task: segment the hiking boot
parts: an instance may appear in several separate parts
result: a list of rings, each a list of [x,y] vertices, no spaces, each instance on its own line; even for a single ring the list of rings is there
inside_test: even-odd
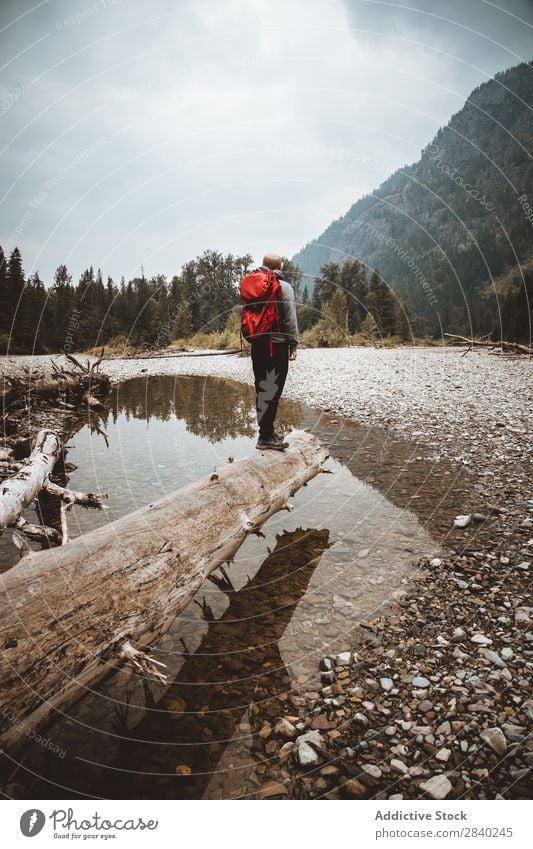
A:
[[[280,434],[274,433],[268,438],[264,437],[260,437],[257,442],[256,447],[258,450],[267,449],[283,451],[290,445]]]

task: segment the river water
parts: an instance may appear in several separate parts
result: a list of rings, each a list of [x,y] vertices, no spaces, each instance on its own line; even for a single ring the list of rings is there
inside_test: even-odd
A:
[[[292,497],[293,510],[271,517],[260,536],[249,537],[225,572],[215,573],[155,647],[152,655],[167,666],[168,686],[123,670],[111,674],[46,729],[47,745],[32,743],[12,759],[2,777],[18,796],[30,798],[108,797],[121,798],[243,798],[252,796],[261,779],[262,762],[254,755],[253,738],[270,719],[290,712],[296,698],[320,687],[319,659],[357,646],[357,632],[400,595],[420,556],[435,556],[445,544],[454,518],[470,484],[445,465],[424,458],[416,446],[294,402],[283,401],[280,410],[281,425],[311,428],[329,447],[328,474],[319,475]],[[225,379],[179,376],[128,380],[114,390],[109,410],[96,427],[84,426],[69,443],[68,460],[78,467],[68,476],[71,488],[108,493],[109,510],[98,512],[77,508],[68,516],[71,537],[85,532],[209,474],[230,459],[253,455],[255,440],[254,395],[249,388]],[[0,552],[7,567],[14,556],[5,537]]]

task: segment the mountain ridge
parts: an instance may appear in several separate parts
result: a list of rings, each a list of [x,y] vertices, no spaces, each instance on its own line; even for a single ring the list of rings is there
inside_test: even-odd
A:
[[[533,68],[526,62],[501,72],[472,91],[464,105],[436,135],[417,161],[394,172],[372,193],[356,201],[344,215],[332,222],[318,238],[310,242],[292,258],[306,274],[316,278],[323,263],[351,258],[360,259],[369,270],[377,266],[386,283],[410,301],[414,313],[425,318],[427,333],[442,325],[460,330],[484,330],[496,319],[501,305],[492,281],[515,268],[520,278],[520,263],[533,257]]]

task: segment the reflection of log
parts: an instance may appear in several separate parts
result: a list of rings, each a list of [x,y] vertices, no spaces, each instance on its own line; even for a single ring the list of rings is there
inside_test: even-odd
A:
[[[279,710],[277,697],[291,690],[291,679],[280,654],[278,645],[328,543],[329,531],[298,529],[278,536],[276,545],[252,580],[238,592],[231,592],[229,605],[222,617],[210,623],[208,630],[197,650],[189,656],[159,703],[151,707],[140,722],[128,732],[112,765],[105,771],[107,786],[101,789],[105,797],[125,795],[147,799],[157,775],[159,792],[172,798],[201,798],[228,743],[249,706],[252,731],[256,731]],[[175,775],[177,764],[189,766],[192,775]],[[131,785],[124,788],[124,775],[130,775]],[[163,780],[169,791],[163,789]]]
[[[251,531],[260,527],[272,514],[286,506],[289,496],[318,473],[328,452],[313,435],[299,431],[289,435],[290,448],[283,452],[267,452],[223,466],[217,473],[61,547],[29,555],[2,577],[4,591],[0,599],[0,644],[5,647],[0,667],[0,690],[9,701],[9,716],[0,713],[0,733],[6,745],[15,744],[22,734],[48,720],[54,708],[69,705],[83,689],[101,678],[109,668],[120,664],[125,642],[152,645],[166,630],[212,570],[232,557]]]

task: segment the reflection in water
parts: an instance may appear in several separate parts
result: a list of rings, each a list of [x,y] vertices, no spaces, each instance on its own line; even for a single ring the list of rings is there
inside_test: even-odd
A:
[[[251,736],[259,731],[268,717],[276,714],[278,698],[291,690],[291,677],[281,658],[278,643],[300,600],[327,544],[328,531],[298,529],[280,536],[273,552],[267,557],[254,577],[238,592],[230,592],[228,607],[220,619],[211,621],[197,651],[187,656],[175,680],[162,699],[125,737],[107,776],[106,795],[121,796],[113,766],[132,771],[131,794],[141,797],[149,796],[153,773],[159,774],[158,793],[165,797],[202,797],[226,744],[233,736],[245,713],[249,709]],[[242,767],[253,775],[255,764],[247,753],[247,741],[242,732],[244,762]],[[190,776],[176,775],[176,765],[192,770]]]
[[[287,699],[318,685],[319,658],[353,645],[357,623],[378,611],[412,570],[414,560],[439,550],[433,539],[445,539],[458,505],[447,496],[461,497],[467,486],[444,465],[417,458],[412,444],[395,442],[377,432],[325,416],[302,405],[285,401],[279,410],[284,423],[310,427],[331,448],[330,475],[319,475],[292,498],[294,511],[271,517],[261,536],[248,537],[226,573],[205,584],[154,649],[154,655],[168,665],[170,687],[144,681],[126,670],[111,674],[95,692],[89,692],[47,731],[47,736],[68,753],[63,760],[37,744],[26,750],[24,763],[9,780],[20,782],[27,798],[66,798],[78,795],[159,798],[246,795],[256,786],[261,764],[252,757],[254,736],[267,718],[287,712]],[[109,492],[109,509],[105,514],[77,510],[70,520],[72,536],[126,513],[210,472],[231,457],[250,456],[256,439],[253,390],[227,380],[164,377],[128,381],[115,390],[106,422],[109,445],[86,428],[78,433],[69,449],[69,460],[78,465],[69,482],[76,489]]]

